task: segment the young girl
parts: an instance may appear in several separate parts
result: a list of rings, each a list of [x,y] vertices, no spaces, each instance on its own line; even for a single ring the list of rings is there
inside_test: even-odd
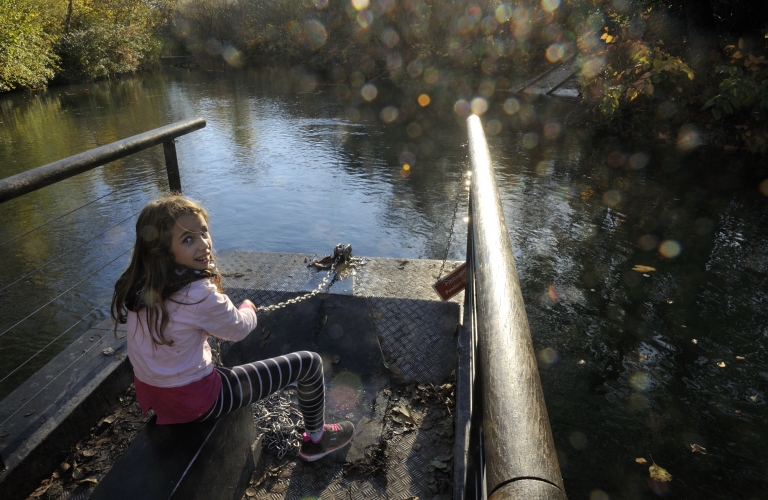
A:
[[[322,361],[317,353],[302,351],[230,368],[213,366],[208,336],[234,341],[243,340],[257,325],[256,307],[247,298],[237,309],[227,296],[222,293],[221,277],[215,266],[207,212],[197,204],[181,196],[170,196],[148,204],[140,213],[136,226],[136,240],[130,264],[116,284],[111,307],[112,316],[116,323],[127,324],[128,355],[135,372],[135,388],[138,401],[144,411],[154,408],[158,424],[184,423],[215,418],[268,396],[294,382],[298,382],[298,401],[306,425],[299,457],[305,461],[314,461],[344,446],[351,440],[354,428],[350,422],[324,425],[324,381]]]

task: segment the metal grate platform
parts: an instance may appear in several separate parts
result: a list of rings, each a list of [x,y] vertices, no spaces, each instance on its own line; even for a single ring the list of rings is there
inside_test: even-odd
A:
[[[371,345],[356,328],[373,329],[380,348],[379,356],[387,373],[376,372],[376,358],[372,353],[363,363],[369,373],[359,373],[370,393],[359,398],[356,418],[366,423],[381,421],[364,443],[336,460],[325,459],[308,465],[294,458],[277,459],[265,453],[260,466],[280,467],[277,476],[252,487],[245,498],[286,499],[318,498],[323,499],[343,498],[368,499],[448,498],[453,496],[445,489],[451,482],[449,455],[453,448],[453,419],[450,407],[433,402],[429,404],[414,397],[418,387],[434,387],[446,382],[456,367],[456,333],[463,293],[446,302],[441,301],[431,286],[437,279],[442,261],[372,258],[364,258],[354,267],[339,270],[340,280],[317,296],[287,311],[281,310],[265,315],[260,328],[275,329],[264,333],[258,329],[250,337],[264,339],[258,345],[259,351],[269,355],[289,345],[292,349],[313,347],[332,356],[326,340],[339,331],[357,336],[350,345],[362,352]],[[225,291],[236,304],[248,297],[258,306],[270,305],[315,288],[327,272],[307,265],[321,255],[228,251],[217,254]],[[340,351],[340,361],[327,369],[326,378],[331,380],[339,373],[366,371],[353,356]],[[405,406],[411,410],[415,425],[400,424],[393,409]],[[448,261],[442,275],[450,273],[460,262]],[[276,332],[276,325],[293,321],[284,333]],[[333,414],[333,392],[328,392],[328,406]],[[356,315],[354,326],[348,326],[350,319],[341,316]],[[447,470],[440,466],[440,460],[449,465]],[[232,352],[229,356],[237,358],[243,354]]]

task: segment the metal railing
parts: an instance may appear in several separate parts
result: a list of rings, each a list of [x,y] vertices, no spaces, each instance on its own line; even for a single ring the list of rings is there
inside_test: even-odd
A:
[[[21,173],[0,180],[0,203],[4,202],[108,163],[131,155],[162,143],[164,149],[170,192],[181,192],[181,185],[174,139],[180,136],[205,127],[206,123],[202,117],[178,122],[130,137]]]
[[[463,342],[459,345],[460,365],[457,401],[465,404],[457,410],[457,444],[463,447],[456,471],[454,499],[487,498],[492,500],[511,499],[562,499],[566,497],[551,431],[509,235],[481,122],[476,115],[467,119],[471,173],[465,302]]]

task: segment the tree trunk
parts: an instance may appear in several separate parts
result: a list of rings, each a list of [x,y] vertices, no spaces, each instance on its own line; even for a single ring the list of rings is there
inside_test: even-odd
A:
[[[65,34],[68,34],[70,29],[71,18],[73,10],[73,0],[69,0],[68,5],[67,14],[65,24]]]

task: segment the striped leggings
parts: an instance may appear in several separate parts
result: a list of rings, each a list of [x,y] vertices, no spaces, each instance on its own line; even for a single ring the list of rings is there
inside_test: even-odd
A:
[[[222,380],[221,391],[215,403],[209,411],[196,420],[201,421],[215,418],[262,399],[280,390],[293,383],[298,382],[298,401],[305,423],[305,428],[308,433],[323,429],[324,421],[325,393],[323,367],[322,360],[316,352],[300,351],[284,355],[233,367],[215,367]]]

